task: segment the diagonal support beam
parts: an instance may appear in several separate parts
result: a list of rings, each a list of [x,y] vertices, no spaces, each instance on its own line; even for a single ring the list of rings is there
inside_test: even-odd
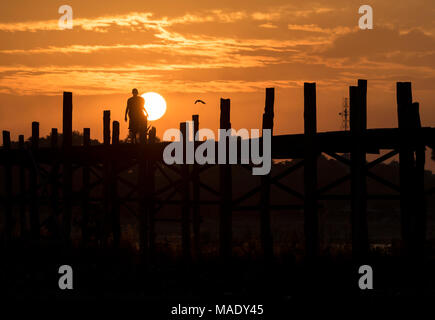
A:
[[[366,164],[366,168],[367,170],[393,157],[398,154],[399,154],[399,151],[397,150],[393,150],[382,156]]]

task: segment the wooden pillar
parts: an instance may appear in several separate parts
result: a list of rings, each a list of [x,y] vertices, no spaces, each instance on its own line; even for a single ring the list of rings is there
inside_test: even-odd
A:
[[[64,206],[62,224],[63,234],[63,238],[66,246],[69,246],[71,242],[71,231],[72,209],[72,164],[71,160],[72,136],[72,92],[63,92],[63,146],[62,144],[63,151],[63,208]]]
[[[110,110],[104,110],[103,113],[103,141],[104,145],[110,145]]]
[[[58,131],[56,128],[52,128],[50,137],[51,143],[52,159],[51,163],[50,180],[50,185],[51,189],[50,196],[50,211],[52,222],[50,231],[53,232],[53,237],[57,239],[59,236],[58,215],[59,211],[59,160],[58,156],[59,152],[58,147]]]
[[[413,211],[416,209],[412,207],[413,189],[413,179],[414,157],[411,145],[410,137],[410,133],[413,125],[411,113],[412,107],[412,91],[410,82],[397,82],[397,102],[398,122],[400,139],[399,154],[399,160],[400,198],[401,222],[402,243],[403,253],[406,257],[411,254],[412,222]]]
[[[119,122],[117,121],[113,121],[112,127],[113,125],[112,132],[113,130],[112,137],[112,144],[114,145],[118,145],[119,143]]]
[[[192,210],[193,232],[193,247],[194,255],[196,259],[200,259],[201,255],[200,238],[200,225],[201,221],[199,200],[200,202],[200,184],[199,167],[195,159],[192,169],[192,197],[193,203]],[[193,139],[195,144],[194,151],[196,153],[196,146],[197,142],[196,137],[199,130],[199,115],[192,115],[193,127]]]
[[[426,203],[424,185],[425,155],[425,145],[419,141],[420,135],[418,133],[421,126],[419,111],[419,103],[412,103],[411,88],[411,84],[407,85],[402,84],[400,86],[403,93],[397,95],[402,97],[404,104],[401,109],[401,141],[403,142],[401,150],[402,158],[399,157],[400,164],[404,166],[400,172],[401,184],[403,183],[403,188],[401,187],[401,209],[403,209],[403,225],[402,229],[406,240],[404,246],[405,254],[414,258],[423,258],[425,253],[426,231]]]
[[[111,182],[110,167],[111,163],[110,158],[111,157],[110,150],[110,110],[105,110],[103,113],[103,142],[105,149],[105,154],[103,162],[103,210],[104,214],[103,231],[104,229],[102,243],[104,247],[108,245],[107,240],[108,242],[109,235],[111,228],[111,221],[112,223],[110,204],[111,190],[110,186]]]
[[[72,145],[72,92],[64,92],[63,95],[63,146],[64,148],[71,147]]]
[[[89,240],[88,223],[89,225],[89,210],[90,176],[90,166],[88,162],[84,162],[82,170],[82,181],[83,185],[82,190],[82,242],[86,244]],[[90,143],[90,128],[83,128],[83,146],[84,150],[89,149]]]
[[[12,204],[13,191],[12,184],[12,163],[9,153],[6,160],[4,167],[4,174],[5,198],[4,204],[5,212],[4,239],[4,242],[7,246],[11,240],[13,227]],[[8,131],[3,131],[3,147],[5,151],[10,151],[11,147],[10,132]]]
[[[190,194],[189,171],[189,166],[187,163],[187,144],[186,142],[189,138],[189,130],[186,122],[182,122],[180,125],[180,131],[181,135],[180,138],[183,145],[183,163],[181,166],[181,174],[182,182],[181,186],[182,202],[181,211],[182,245],[183,258],[188,263],[191,259],[191,240],[190,217]]]
[[[361,120],[361,124],[364,131],[367,130],[367,80],[363,79],[359,79],[358,82],[358,87],[360,88],[361,98],[360,96],[361,106],[361,110],[360,114]]]
[[[305,238],[306,254],[309,259],[316,257],[318,253],[318,210],[316,192],[317,194],[317,151],[316,138],[317,130],[316,107],[316,83],[304,83],[304,142],[305,146],[304,163],[304,226]]]
[[[354,257],[358,260],[365,258],[367,256],[369,248],[367,225],[367,188],[365,167],[366,161],[366,157],[364,135],[366,131],[366,107],[365,103],[366,99],[366,83],[359,81],[360,87],[351,86],[349,91],[350,97],[350,130],[352,138],[351,161],[351,213],[352,235],[352,252]]]
[[[116,160],[112,159],[111,166],[111,179],[110,188],[112,207],[112,229],[114,242],[114,246],[117,247],[119,246],[121,237],[120,214],[120,205],[118,195],[118,181],[117,177],[118,173],[118,166]],[[119,122],[114,120],[113,125],[112,145],[119,145]]]
[[[270,210],[270,178],[271,176],[270,173],[261,177],[261,187],[262,185],[260,200],[260,210],[261,232],[261,239],[262,247],[264,258],[268,261],[273,260],[273,240],[271,227]],[[265,107],[263,117],[262,130],[271,130],[273,135],[274,106],[275,92],[274,88],[266,88],[266,94]]]
[[[155,161],[149,159],[148,164],[148,173],[147,177],[148,185],[147,191],[148,197],[149,222],[149,245],[150,255],[153,256],[155,252],[156,245],[155,220],[155,195],[154,197],[155,189]],[[152,144],[156,143],[156,128],[152,127],[149,133],[148,143]]]
[[[231,165],[229,164],[229,140],[227,139],[226,143],[227,147],[226,154],[226,164],[219,164],[220,190],[220,207],[219,211],[220,215],[219,230],[220,248],[220,257],[223,262],[227,261],[231,258],[232,252],[232,174]],[[220,129],[226,130],[231,129],[230,116],[230,99],[221,99],[220,106]],[[223,137],[219,137],[220,141]]]
[[[58,148],[58,132],[57,128],[52,128],[50,138],[51,142],[50,144],[52,149],[55,150]]]
[[[38,183],[37,174],[37,163],[36,156],[38,151],[39,141],[39,122],[32,122],[31,155],[32,155],[30,173],[30,224],[32,240],[39,241],[40,231],[39,213],[38,202],[38,194],[37,181]]]
[[[25,238],[27,231],[27,225],[26,206],[27,202],[26,181],[26,162],[20,162],[19,173],[19,189],[20,201],[19,208],[20,230],[20,234],[21,238]],[[19,135],[19,150],[24,153],[24,135]]]
[[[415,172],[414,176],[415,182],[415,187],[413,188],[415,195],[414,197],[415,201],[415,219],[414,242],[414,251],[418,257],[424,257],[425,255],[426,238],[427,228],[427,211],[424,180],[425,172],[425,144],[416,140],[415,147]],[[419,110],[419,103],[412,103],[412,112],[414,116],[412,118],[416,130],[421,129],[421,124]]]

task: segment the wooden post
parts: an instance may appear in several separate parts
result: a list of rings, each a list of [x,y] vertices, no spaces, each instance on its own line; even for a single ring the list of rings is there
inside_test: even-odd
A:
[[[26,208],[27,198],[26,193],[27,195],[26,188],[26,165],[24,161],[20,163],[19,172],[19,183],[20,205],[19,209],[20,229],[20,234],[21,238],[24,238],[27,232],[27,225]],[[24,153],[24,135],[19,135],[19,150]]]
[[[413,210],[415,210],[412,205],[413,189],[413,180],[414,156],[411,146],[410,135],[410,131],[413,125],[411,122],[412,120],[411,112],[412,106],[412,91],[410,82],[397,82],[397,105],[399,133],[401,143],[399,149],[399,156],[400,196],[401,224],[403,254],[407,256],[411,254],[411,229]]]
[[[111,167],[111,181],[110,185],[111,191],[110,190],[111,196],[112,208],[112,229],[114,242],[114,246],[117,247],[119,246],[121,237],[120,214],[120,205],[118,195],[118,180],[117,182],[118,167],[116,161],[112,160]],[[114,146],[119,145],[119,122],[114,120],[113,125],[113,130],[112,143]]]
[[[115,145],[119,144],[119,122],[114,120],[112,125],[113,127],[112,144]]]
[[[110,110],[104,110],[103,115],[103,142],[105,146],[110,145]]]
[[[39,122],[32,122],[32,135],[31,142],[32,140],[31,151],[32,156],[31,163],[32,161],[30,172],[30,221],[31,233],[32,239],[36,241],[39,240],[40,232],[39,212],[38,207],[37,172],[37,168],[36,153],[38,152],[39,138]]]
[[[57,238],[59,235],[58,223],[59,203],[59,169],[58,148],[58,131],[56,128],[52,128],[51,133],[51,149],[53,154],[52,159],[50,177],[51,194],[50,197],[50,206],[52,221],[53,221],[52,226],[52,230],[54,238]]]
[[[316,83],[304,83],[304,142],[305,146],[304,165],[304,226],[306,250],[306,254],[309,259],[316,257],[318,252],[318,210],[316,192],[317,194],[317,151],[316,138],[317,130],[316,107]]]
[[[108,245],[109,232],[110,233],[112,219],[111,218],[110,201],[111,193],[110,186],[111,182],[110,169],[110,149],[109,151],[110,143],[110,110],[105,110],[103,113],[103,141],[105,148],[105,155],[103,163],[103,209],[104,213],[103,230],[103,236],[102,243],[104,247]]]
[[[190,203],[189,205],[190,197],[189,168],[189,166],[187,163],[187,157],[186,153],[187,145],[186,141],[189,139],[189,130],[186,122],[182,122],[180,125],[180,131],[181,135],[180,138],[183,145],[183,163],[181,166],[181,177],[183,181],[181,185],[182,203],[181,211],[182,243],[182,247],[183,257],[186,262],[189,262],[191,259],[191,242],[190,219]]]
[[[231,258],[232,252],[232,175],[231,165],[228,163],[229,157],[228,138],[226,142],[227,147],[226,154],[226,164],[219,164],[220,188],[220,222],[219,226],[220,248],[220,255],[222,262],[226,262]],[[220,129],[226,130],[231,129],[230,116],[230,99],[221,99],[220,110]],[[222,140],[222,137],[218,138]]]
[[[364,132],[367,128],[367,80],[363,79],[359,79],[358,82],[358,87],[360,88],[361,96],[361,110],[360,114],[361,120],[361,124]]]
[[[57,128],[52,128],[51,131],[50,139],[51,141],[51,148],[54,150],[58,148],[58,132]]]
[[[64,92],[63,95],[63,146],[64,148],[68,148],[72,146],[72,92]]]
[[[13,224],[12,209],[12,198],[13,194],[12,189],[13,191],[12,182],[12,163],[9,157],[4,166],[4,175],[5,197],[5,202],[4,200],[5,210],[4,241],[6,245],[8,245],[12,237]],[[3,147],[6,151],[10,151],[11,147],[10,132],[8,131],[3,131]]]
[[[83,166],[82,173],[83,188],[82,189],[82,240],[84,244],[88,243],[89,239],[88,225],[89,223],[89,203],[90,181],[90,167],[88,162],[85,162]],[[83,128],[83,146],[85,150],[89,148],[90,144],[90,128]]]
[[[193,247],[194,255],[196,259],[200,259],[201,255],[200,240],[200,225],[201,221],[199,200],[200,202],[200,187],[199,166],[195,160],[192,169],[192,196],[193,204],[192,209],[193,231]],[[195,145],[194,152],[196,152],[196,136],[198,132],[199,128],[199,115],[192,115],[193,126],[193,138]]]
[[[152,160],[148,160],[148,174],[147,178],[148,184],[147,190],[148,198],[147,203],[148,201],[149,213],[149,245],[150,255],[153,256],[155,252],[156,243],[155,222],[155,199],[154,195],[155,191],[155,162]],[[156,142],[156,128],[152,127],[149,133],[148,143],[152,144]]]
[[[360,80],[359,87],[351,86],[349,91],[350,97],[350,131],[353,140],[351,154],[351,212],[352,234],[352,253],[357,260],[364,259],[367,255],[369,250],[367,224],[367,189],[365,168],[366,160],[366,155],[364,143],[364,136],[366,129],[366,107],[365,103],[366,99],[366,83]]]
[[[426,237],[427,227],[427,211],[424,181],[425,171],[425,145],[417,142],[416,144],[415,159],[415,188],[413,188],[415,195],[415,229],[414,240],[415,246],[413,250],[419,258],[425,256]],[[412,103],[412,112],[414,116],[412,119],[417,130],[421,128],[421,124],[419,110],[419,103]]]
[[[270,173],[261,177],[261,186],[262,186],[260,202],[260,210],[261,232],[261,239],[264,258],[268,261],[271,261],[273,258],[273,240],[271,227],[270,212],[269,205],[270,207],[270,178],[271,176]],[[265,107],[263,117],[262,130],[272,130],[271,134],[273,135],[274,106],[275,93],[274,88],[266,88],[266,94]]]
[[[69,246],[71,241],[70,234],[71,236],[72,203],[72,163],[70,159],[72,144],[72,92],[64,92],[63,95],[63,156],[63,200],[64,210],[62,223],[63,235],[65,246]]]

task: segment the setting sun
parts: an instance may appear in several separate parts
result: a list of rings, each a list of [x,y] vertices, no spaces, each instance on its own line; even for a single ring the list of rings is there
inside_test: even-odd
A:
[[[146,111],[148,114],[148,120],[152,120],[150,121],[156,120],[160,118],[165,114],[166,110],[166,102],[164,98],[160,95],[158,93],[152,92],[148,92],[143,94],[142,95],[142,96],[145,100],[145,107]]]

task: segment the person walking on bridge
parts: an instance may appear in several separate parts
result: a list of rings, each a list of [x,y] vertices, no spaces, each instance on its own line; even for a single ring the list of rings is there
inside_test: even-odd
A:
[[[135,87],[132,91],[133,96],[128,99],[125,114],[125,121],[127,121],[127,114],[129,118],[129,136],[133,144],[137,142],[137,136],[139,133],[139,137],[141,134],[145,135],[147,130],[147,119],[148,115],[144,107],[145,103],[145,99],[138,95],[138,91]]]

